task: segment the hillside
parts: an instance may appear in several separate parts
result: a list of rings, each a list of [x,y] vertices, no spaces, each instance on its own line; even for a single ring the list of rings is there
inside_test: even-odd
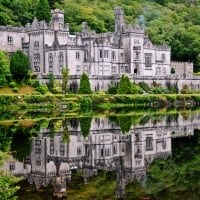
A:
[[[83,21],[87,21],[91,29],[100,32],[112,31],[114,27],[114,21],[113,8],[117,6],[122,6],[124,9],[126,21],[131,24],[138,23],[146,27],[146,31],[149,35],[154,44],[159,44],[166,43],[172,47],[172,60],[183,61],[194,61],[195,71],[200,71],[200,0],[123,0],[49,0],[51,8],[60,8],[65,10],[65,22],[70,24],[70,29],[71,33],[77,32],[81,29],[80,25]],[[0,24],[5,25],[9,24],[17,26],[25,24],[32,21],[35,14],[36,2],[35,0],[0,0]]]

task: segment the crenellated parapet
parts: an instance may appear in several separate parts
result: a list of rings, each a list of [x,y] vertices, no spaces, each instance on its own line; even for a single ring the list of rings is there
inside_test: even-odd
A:
[[[10,32],[23,33],[25,32],[25,28],[23,27],[14,27],[10,25],[6,25],[8,26],[0,26],[0,31]]]
[[[158,45],[160,46],[154,45],[154,46],[156,50],[161,50],[161,51],[165,50],[166,51],[170,51],[171,49],[171,47],[165,44],[161,45]]]

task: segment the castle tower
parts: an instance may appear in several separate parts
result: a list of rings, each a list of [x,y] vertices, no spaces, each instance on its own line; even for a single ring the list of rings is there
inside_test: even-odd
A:
[[[119,7],[117,7],[114,9],[115,19],[115,33],[119,33],[123,32],[123,31],[125,27],[124,16],[124,12],[123,8]]]
[[[64,27],[64,11],[59,9],[56,9],[51,11],[52,17],[52,21],[54,31],[55,30],[62,30]]]

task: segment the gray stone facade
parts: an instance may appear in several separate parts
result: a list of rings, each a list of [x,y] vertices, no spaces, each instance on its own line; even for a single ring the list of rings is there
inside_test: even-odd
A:
[[[70,80],[70,85],[79,84],[81,74],[84,72],[88,74],[90,81],[93,90],[106,90],[113,82],[117,82],[122,74],[126,74],[134,81],[141,77],[145,81],[150,77],[154,77],[158,79],[158,83],[165,79],[171,75],[171,47],[164,45],[158,46],[153,44],[145,33],[144,28],[136,24],[135,26],[127,25],[124,19],[124,12],[122,8],[118,7],[114,9],[115,21],[115,28],[114,32],[98,33],[89,29],[87,22],[82,22],[82,31],[74,35],[70,35],[69,24],[64,24],[64,11],[57,9],[52,11],[52,18],[49,24],[44,21],[39,22],[36,17],[32,23],[20,28],[8,26],[4,27],[0,27],[0,48],[10,53],[12,53],[21,48],[29,56],[31,64],[31,70],[37,74],[41,82],[46,82],[49,73],[53,73],[57,79],[61,79],[61,70],[64,68],[69,68]],[[184,80],[186,84],[191,85],[191,80],[186,78],[187,74],[191,74],[190,65],[178,63],[172,67],[176,69],[178,75],[185,75]],[[199,86],[195,82],[197,89]],[[173,75],[170,79],[173,79]],[[160,79],[157,77],[163,77]]]

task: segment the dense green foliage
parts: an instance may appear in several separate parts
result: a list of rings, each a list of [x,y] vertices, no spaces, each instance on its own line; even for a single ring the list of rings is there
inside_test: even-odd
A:
[[[77,93],[82,94],[91,94],[92,92],[90,86],[89,78],[88,78],[87,74],[83,73],[80,80],[80,85],[79,92]]]
[[[69,69],[67,68],[63,68],[61,72],[62,72],[62,91],[65,95],[67,92],[67,85],[69,78]]]
[[[28,57],[20,50],[16,51],[12,56],[10,62],[10,71],[14,79],[18,81],[19,82],[23,81],[22,80],[27,78],[29,74],[30,68],[30,63]]]
[[[91,125],[92,117],[81,117],[83,118],[79,118],[80,126],[82,135],[85,137],[87,137],[89,134],[90,129]]]
[[[122,75],[122,77],[121,77],[117,91],[118,94],[131,94],[131,84],[130,79],[126,76]]]
[[[47,23],[50,22],[51,18],[50,7],[48,1],[49,0],[38,0],[38,3],[36,9],[36,16],[39,21],[45,20]]]
[[[119,0],[115,1],[111,0],[102,1],[98,0],[48,0],[49,4],[51,8],[60,8],[65,10],[65,22],[70,23],[70,31],[74,33],[81,30],[81,24],[83,21],[87,21],[90,28],[98,32],[114,31],[114,21],[113,8],[117,6],[121,6],[124,8],[125,18],[126,22],[131,24],[138,23],[145,26],[151,40],[156,44],[161,44],[166,43],[172,47],[172,60],[183,61],[193,61],[197,72],[200,68],[200,56],[199,52],[200,46],[200,0],[131,0]],[[0,24],[5,25],[9,24],[14,25],[23,25],[33,20],[34,16],[38,16],[39,19],[45,19],[49,22],[49,16],[40,18],[40,15],[36,14],[38,10],[45,16],[49,14],[49,8],[44,5],[39,10],[37,7],[39,1],[31,0],[0,0]]]
[[[7,78],[10,74],[9,63],[9,61],[5,53],[1,51],[0,52],[0,87],[2,87],[6,84],[7,80]]]

